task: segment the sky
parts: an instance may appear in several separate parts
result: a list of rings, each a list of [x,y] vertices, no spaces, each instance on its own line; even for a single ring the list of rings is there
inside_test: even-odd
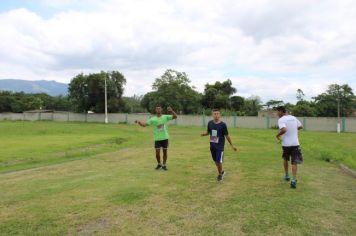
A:
[[[0,5],[0,79],[51,80],[67,83],[77,74],[103,71],[118,70],[127,78],[124,96],[142,95],[152,90],[152,84],[167,68],[187,73],[191,82],[199,92],[203,92],[205,84],[230,79],[237,90],[236,95],[247,97],[260,96],[264,102],[271,99],[295,102],[297,89],[302,89],[308,100],[326,90],[329,84],[349,84],[356,92],[356,5],[354,0],[243,0],[129,0],[1,0]]]

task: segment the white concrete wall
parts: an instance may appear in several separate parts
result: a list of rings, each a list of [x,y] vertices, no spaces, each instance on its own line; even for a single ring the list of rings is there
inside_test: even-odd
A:
[[[356,132],[356,118],[345,118],[345,131],[350,132]]]
[[[30,121],[45,120],[49,120],[65,122],[69,121],[73,122],[94,122],[105,123],[105,114],[90,114],[66,112],[56,112],[54,113],[0,113],[0,120],[26,120]],[[277,126],[278,118],[258,117],[225,116],[221,119],[227,124],[229,128],[272,128]],[[319,131],[327,131],[336,132],[337,126],[337,118],[313,117],[298,117],[298,118],[306,130]],[[212,118],[211,116],[195,115],[179,115],[177,120],[170,121],[170,125],[197,126],[205,127]],[[111,113],[108,116],[108,123],[124,123],[133,124],[135,120],[145,121],[151,116],[147,114],[133,114]],[[341,130],[344,126],[346,132],[356,132],[356,118],[341,118]]]

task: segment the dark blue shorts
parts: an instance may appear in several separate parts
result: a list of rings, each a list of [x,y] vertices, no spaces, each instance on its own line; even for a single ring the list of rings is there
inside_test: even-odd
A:
[[[210,147],[211,154],[212,158],[215,163],[223,163],[224,155],[224,151],[222,150],[220,150]]]

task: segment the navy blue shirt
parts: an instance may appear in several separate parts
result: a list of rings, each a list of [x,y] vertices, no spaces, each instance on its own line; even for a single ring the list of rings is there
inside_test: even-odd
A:
[[[208,122],[207,131],[209,133],[210,137],[210,147],[219,150],[224,150],[225,140],[225,136],[228,135],[228,132],[226,124],[224,122],[214,123],[214,121],[212,120]]]

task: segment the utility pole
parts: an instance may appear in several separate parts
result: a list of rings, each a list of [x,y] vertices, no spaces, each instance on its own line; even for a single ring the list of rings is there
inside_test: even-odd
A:
[[[338,92],[337,103],[338,101],[337,106],[337,113],[338,117],[337,122],[337,133],[340,133],[340,95]]]
[[[107,86],[106,75],[105,78],[105,124],[109,123],[108,122],[107,106]]]

